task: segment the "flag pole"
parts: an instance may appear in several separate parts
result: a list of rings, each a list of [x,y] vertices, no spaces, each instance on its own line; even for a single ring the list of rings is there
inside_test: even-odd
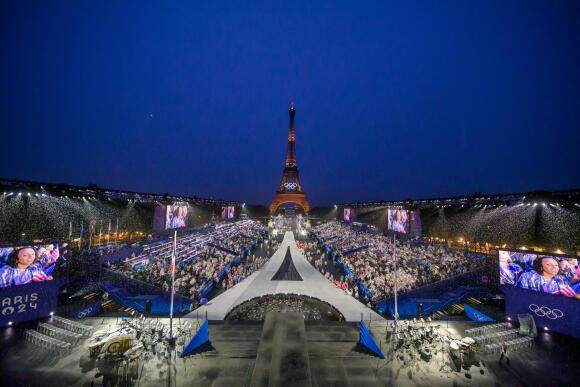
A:
[[[83,228],[83,222],[81,222],[79,236],[79,251],[81,250],[82,244]],[[89,247],[90,249],[90,244]]]
[[[118,242],[119,223],[119,219],[117,218],[116,219],[115,239],[115,244],[119,243]]]
[[[176,247],[177,234],[177,230],[174,231],[173,246],[173,251],[171,261],[171,285],[170,308],[170,336],[169,338],[170,342],[173,342],[173,319],[174,299],[175,285],[174,287],[175,271]]]
[[[393,233],[393,249],[394,269],[395,273],[394,274],[394,307],[395,311],[394,315],[395,323],[395,332],[397,331],[398,313],[398,302],[397,298],[398,280],[397,270],[396,245],[396,233]]]

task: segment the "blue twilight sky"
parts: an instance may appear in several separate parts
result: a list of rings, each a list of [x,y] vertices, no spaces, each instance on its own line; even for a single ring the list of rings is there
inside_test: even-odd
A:
[[[187,194],[235,199],[252,203],[268,203],[280,181],[286,147],[289,100],[296,100],[297,157],[303,186],[313,205],[347,201],[471,194],[476,191],[495,192],[575,188],[580,187],[580,1],[485,1],[328,1],[241,2],[111,1],[3,1],[0,7],[0,176],[135,190]]]

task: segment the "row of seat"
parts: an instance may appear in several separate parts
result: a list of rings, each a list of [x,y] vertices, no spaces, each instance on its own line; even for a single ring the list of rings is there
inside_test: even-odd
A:
[[[486,344],[483,348],[484,352],[497,354],[501,353],[504,345],[505,344],[507,352],[508,351],[518,350],[526,348],[532,348],[534,341],[533,337],[526,336],[524,337],[519,337],[505,342],[499,343]]]
[[[56,326],[72,332],[78,333],[84,336],[89,336],[93,330],[93,327],[86,325],[57,316],[52,316],[52,324]]]
[[[477,336],[472,337],[479,345],[488,343],[492,343],[501,341],[505,341],[513,339],[517,337],[519,331],[516,329],[511,329],[505,331],[493,332]]]
[[[61,354],[65,354],[70,352],[72,347],[71,343],[60,340],[46,335],[34,330],[27,329],[25,332],[25,339],[29,342],[44,349]]]
[[[72,332],[47,323],[40,322],[37,328],[38,332],[72,344],[75,345],[82,337],[81,333]]]
[[[510,328],[510,323],[506,322],[491,324],[478,327],[465,330],[466,335],[473,337],[474,336],[478,336],[495,332],[502,331]]]
[[[24,333],[25,340],[36,346],[56,353],[63,354],[69,353],[74,345],[84,336],[88,336],[92,333],[93,327],[57,316],[52,316],[49,323],[39,322],[36,330],[27,329]]]

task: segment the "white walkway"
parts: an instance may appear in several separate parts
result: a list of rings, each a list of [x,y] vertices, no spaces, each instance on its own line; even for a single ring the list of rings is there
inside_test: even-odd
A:
[[[341,312],[347,321],[361,321],[361,312],[367,322],[370,315],[371,321],[385,321],[382,317],[351,296],[334,286],[308,262],[297,246],[292,232],[286,232],[283,241],[278,249],[264,266],[240,283],[213,299],[206,305],[201,307],[186,316],[194,318],[198,312],[200,317],[204,319],[206,311],[209,320],[223,320],[229,311],[243,302],[253,298],[271,294],[289,293],[293,294],[306,295],[325,301]],[[270,281],[277,271],[283,261],[288,246],[290,246],[293,262],[303,281]]]

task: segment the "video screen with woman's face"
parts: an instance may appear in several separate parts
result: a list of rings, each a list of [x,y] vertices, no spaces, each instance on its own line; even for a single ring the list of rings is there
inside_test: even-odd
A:
[[[166,207],[165,229],[170,229],[181,228],[186,227],[187,220],[188,206],[186,205],[170,205]]]
[[[409,224],[408,219],[408,213],[406,210],[402,210],[388,209],[388,229],[396,232],[403,233],[408,233]]]
[[[67,251],[67,243],[51,243],[49,244],[27,245],[18,246],[0,247],[0,288],[26,284],[34,282],[41,282],[53,280],[53,273],[57,265],[63,265],[66,261]]]
[[[235,216],[235,206],[224,206],[223,208],[222,206],[221,218],[222,220],[226,220],[233,219]]]
[[[355,213],[355,212],[353,209],[349,208],[344,208],[343,213],[343,218],[345,222],[351,222],[355,220],[356,220]]]
[[[567,257],[559,257],[530,253],[499,250],[499,266],[500,284],[510,286],[556,295],[580,299],[580,268],[577,258]]]

